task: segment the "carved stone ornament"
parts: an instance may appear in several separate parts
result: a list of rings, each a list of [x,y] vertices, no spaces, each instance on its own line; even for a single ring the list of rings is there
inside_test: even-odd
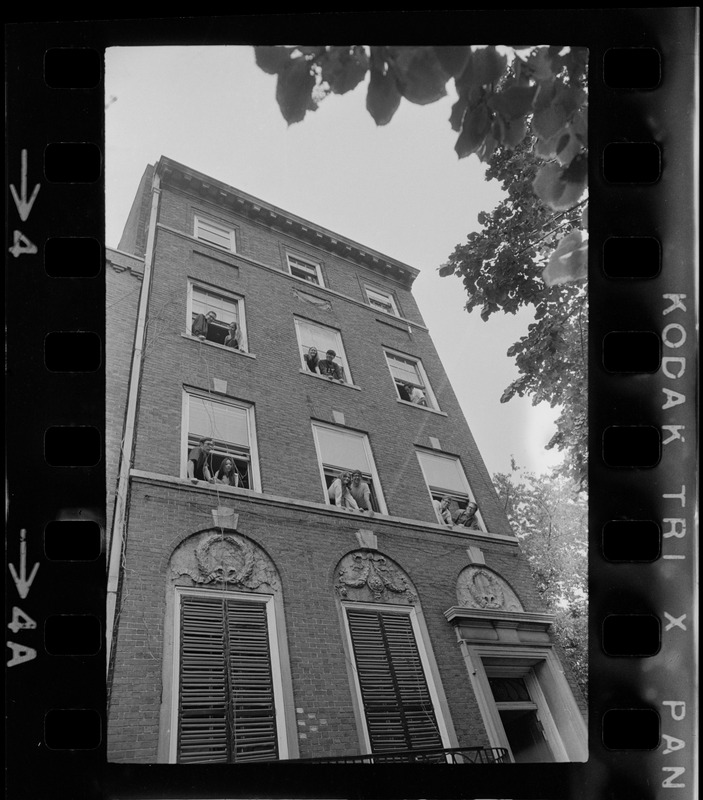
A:
[[[502,577],[483,566],[469,566],[462,571],[457,582],[457,593],[458,603],[460,607],[504,611],[525,611],[517,595]]]
[[[278,590],[279,582],[275,566],[261,548],[244,537],[237,534],[207,531],[186,539],[176,548],[171,559],[171,575],[173,579],[187,575],[196,584],[220,584],[252,591],[261,590]]]
[[[357,551],[344,556],[339,565],[336,587],[341,599],[351,600],[414,604],[417,598],[411,587],[410,581],[401,569],[377,552]]]

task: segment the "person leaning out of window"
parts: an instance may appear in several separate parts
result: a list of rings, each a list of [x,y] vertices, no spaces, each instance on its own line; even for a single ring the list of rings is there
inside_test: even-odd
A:
[[[349,472],[342,472],[332,483],[328,490],[328,496],[331,503],[348,511],[360,511],[359,507],[350,490],[351,482],[351,476]]]
[[[206,315],[198,314],[193,322],[191,331],[193,335],[203,340],[207,338],[210,323],[216,319],[216,313],[213,311],[208,311]]]
[[[320,374],[325,376],[332,380],[337,380],[344,383],[341,367],[333,361],[336,355],[334,350],[331,349],[326,352],[326,358],[319,361],[317,366]]]
[[[212,438],[208,437],[204,437],[199,440],[199,444],[191,450],[188,456],[187,469],[187,477],[194,483],[201,481],[205,481],[210,483],[214,483],[212,458],[211,453],[214,447],[214,442]]]
[[[314,373],[318,373],[319,358],[317,348],[313,347],[310,347],[307,353],[303,355],[306,366],[308,370]]]
[[[215,483],[230,486],[239,486],[239,476],[232,458],[226,457],[222,462],[215,476]]]
[[[236,349],[241,349],[240,344],[241,339],[237,321],[232,321],[229,326],[227,334],[224,341],[224,345]]]
[[[476,514],[478,507],[477,503],[474,501],[470,501],[465,509],[459,511],[454,520],[454,525],[459,526],[466,527],[471,529],[478,530],[479,528],[478,520]]]
[[[452,517],[449,507],[450,506],[451,498],[445,495],[440,500],[434,499],[433,503],[438,519],[442,524],[451,525],[453,524]]]
[[[349,490],[357,505],[360,511],[367,512],[369,516],[374,516],[374,513],[371,502],[371,496],[369,484],[363,480],[362,474],[358,469],[351,473],[351,482],[349,486]]]

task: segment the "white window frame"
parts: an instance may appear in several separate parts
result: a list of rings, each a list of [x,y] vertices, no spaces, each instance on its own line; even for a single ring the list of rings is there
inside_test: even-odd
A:
[[[291,276],[310,284],[324,287],[322,271],[320,262],[305,256],[286,251],[286,264],[288,271]],[[293,274],[293,268],[297,268],[306,273],[311,277],[315,277],[315,281]],[[295,265],[291,263],[292,259],[295,263]]]
[[[193,310],[193,304],[194,294],[199,291],[214,295],[236,307],[237,311],[236,315],[239,328],[240,340],[240,350],[248,353],[248,341],[244,297],[225,290],[217,288],[196,280],[188,279],[187,292],[186,325],[187,335],[192,336]],[[216,342],[209,342],[216,345]]]
[[[314,344],[307,344],[302,341],[301,325],[308,325],[322,329],[334,336],[335,344],[334,348],[336,355],[334,360],[341,368],[345,383],[352,385],[353,381],[344,349],[341,332],[337,329],[308,319],[303,317],[294,317],[295,329],[300,359],[301,369],[305,372],[311,375],[318,374],[310,372],[307,367],[304,357],[310,346],[315,346],[318,350],[318,358],[322,360],[326,357],[325,350],[330,348],[321,349]]]
[[[388,511],[373,457],[368,435],[354,430],[321,422],[313,421],[312,428],[318,463],[319,470],[324,496],[324,500],[327,505],[332,504],[329,498],[327,484],[325,478],[325,466],[336,471],[346,470],[351,472],[353,468],[348,468],[343,465],[334,465],[323,462],[322,451],[318,436],[318,429],[328,429],[344,435],[361,439],[370,469],[370,477],[372,481],[376,500],[381,514],[387,515]]]
[[[214,395],[204,390],[189,387],[183,389],[181,433],[181,465],[180,478],[187,478],[187,461],[190,448],[188,441],[189,433],[190,407],[190,398],[194,396],[218,404],[247,411],[247,429],[249,441],[249,455],[250,491],[262,492],[254,410],[254,405],[220,395]],[[206,432],[202,432],[203,437],[208,434]],[[234,450],[234,443],[231,444]]]
[[[513,761],[513,754],[488,679],[493,665],[485,665],[484,659],[499,659],[505,663],[506,667],[522,673],[545,733],[545,737],[554,757],[554,762],[586,761],[588,757],[586,727],[557,657],[551,647],[512,647],[504,645],[481,645],[462,642],[467,668],[491,747],[506,747]]]
[[[178,705],[180,690],[180,627],[181,599],[184,595],[197,596],[222,597],[265,604],[273,687],[279,760],[289,758],[290,749],[286,733],[284,696],[280,653],[274,599],[272,595],[212,589],[201,589],[176,586],[175,591],[175,598],[173,618],[172,683],[169,736],[169,763],[176,763],[178,735]]]
[[[219,249],[229,252],[237,252],[237,244],[236,229],[231,225],[198,212],[194,214],[194,237],[199,240]],[[208,228],[213,230],[215,234],[219,234],[223,242],[218,241],[217,235],[208,235]]]
[[[423,365],[421,359],[389,348],[384,348],[384,353],[392,382],[396,392],[396,397],[397,401],[406,405],[411,405],[420,408],[427,408],[432,410],[439,411],[439,406],[435,395],[433,391]],[[412,365],[415,369],[418,380],[417,386],[423,391],[428,402],[427,407],[401,399],[395,377],[391,369],[391,359],[402,360]]]
[[[416,448],[416,454],[431,501],[436,500],[435,495],[448,495],[464,507],[470,502],[474,502],[478,505],[465,474],[462,462],[459,457],[451,455],[434,450],[432,451]],[[422,459],[423,455],[428,458],[444,459],[457,465],[459,478],[466,490],[462,493],[430,483],[428,473]],[[479,523],[479,529],[484,532],[487,530],[479,508],[476,513],[476,517]]]
[[[347,661],[351,669],[355,694],[355,706],[358,710],[359,721],[363,737],[362,748],[365,754],[371,754],[371,743],[365,713],[362,693],[347,614],[347,609],[405,614],[409,616],[422,667],[432,702],[433,708],[444,748],[452,748],[452,741],[444,714],[444,710],[435,680],[435,674],[429,659],[427,647],[419,625],[417,611],[414,607],[394,604],[382,604],[347,601],[341,603],[345,638],[345,645],[348,655]]]
[[[397,305],[394,297],[391,293],[366,284],[364,286],[368,303],[375,310],[394,315],[400,317]],[[390,311],[383,307],[385,302],[391,307]],[[374,304],[374,295],[376,300],[376,304]]]

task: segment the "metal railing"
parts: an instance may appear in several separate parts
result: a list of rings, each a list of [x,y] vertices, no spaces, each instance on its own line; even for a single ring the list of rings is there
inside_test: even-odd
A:
[[[363,764],[422,763],[487,764],[504,763],[509,761],[508,749],[499,747],[466,747],[462,748],[450,748],[418,750],[403,750],[361,755],[338,756],[298,759],[306,763],[329,764]]]

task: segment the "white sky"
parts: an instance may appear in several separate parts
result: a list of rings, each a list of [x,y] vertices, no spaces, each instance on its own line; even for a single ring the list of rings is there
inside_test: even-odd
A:
[[[503,391],[519,373],[505,351],[527,330],[530,314],[492,316],[488,324],[464,310],[465,293],[460,278],[440,278],[436,270],[470,231],[478,230],[477,213],[494,208],[502,197],[498,184],[483,181],[484,168],[475,156],[459,160],[454,151],[456,136],[448,122],[452,98],[421,107],[403,100],[390,125],[377,127],[365,108],[365,82],[345,96],[330,96],[302,122],[288,127],[275,100],[276,76],[266,74],[255,65],[253,49],[247,46],[193,47],[115,47],[106,53],[106,246],[116,247],[145,166],[163,155],[421,270],[413,288],[415,297],[490,473],[510,471],[511,454],[522,467],[540,472],[561,461],[561,453],[543,450],[553,431],[556,412],[543,403],[534,408],[528,398],[515,398],[505,405],[498,402]]]

